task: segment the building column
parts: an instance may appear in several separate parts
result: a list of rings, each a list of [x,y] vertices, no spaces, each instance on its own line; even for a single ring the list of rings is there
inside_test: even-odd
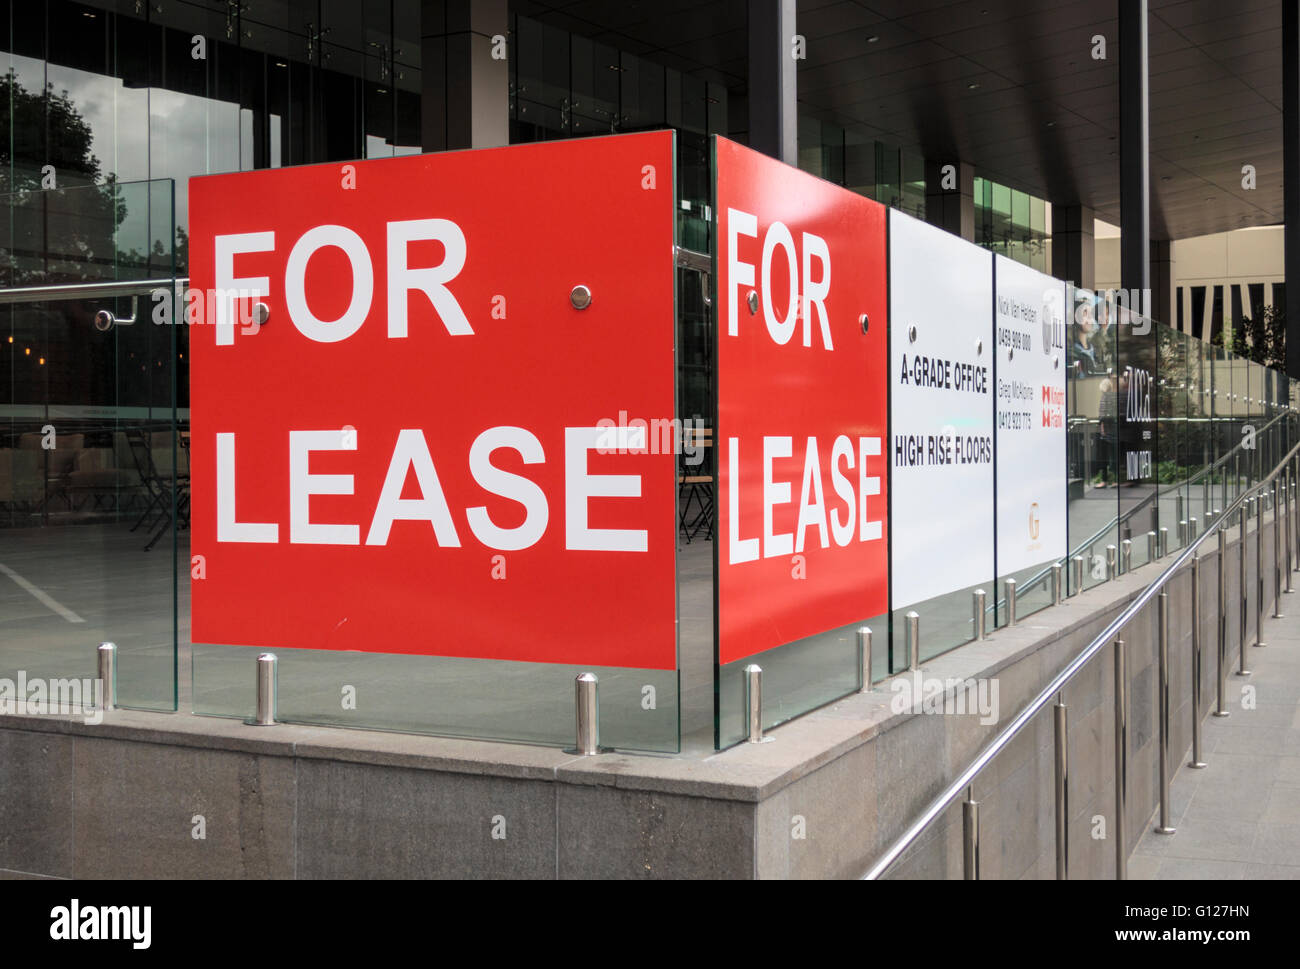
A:
[[[1147,0],[1125,0],[1119,4],[1119,72],[1120,128],[1119,143],[1121,203],[1121,288],[1142,293],[1150,289],[1149,243],[1150,231],[1149,202],[1149,93]]]
[[[928,222],[971,242],[975,242],[975,219],[973,189],[974,175],[972,165],[963,162],[943,161],[932,161],[927,158],[925,171],[926,185],[926,218]]]
[[[1178,325],[1175,297],[1175,270],[1172,243],[1169,239],[1150,242],[1150,273],[1152,297],[1149,312],[1152,319],[1176,329]]]
[[[1300,0],[1283,0],[1282,35],[1283,54],[1282,69],[1284,164],[1284,255],[1286,346],[1286,371],[1292,379],[1300,377]]]
[[[1095,261],[1096,255],[1094,211],[1090,207],[1079,205],[1052,205],[1052,250],[1051,273],[1058,278],[1070,282],[1077,288],[1092,290],[1095,286]]]
[[[509,143],[509,59],[515,52],[499,43],[493,40],[509,36],[508,0],[421,0],[422,102],[422,150],[433,151],[502,146]]]
[[[796,0],[748,0],[748,99],[750,147],[792,165],[797,165],[797,105],[796,60],[794,56],[795,16]]]

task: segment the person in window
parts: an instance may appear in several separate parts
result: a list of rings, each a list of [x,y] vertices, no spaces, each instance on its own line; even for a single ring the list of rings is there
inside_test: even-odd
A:
[[[1093,317],[1093,308],[1092,301],[1081,303],[1076,311],[1076,322],[1072,328],[1071,363],[1082,376],[1093,376],[1106,373],[1106,369],[1098,359],[1094,339],[1096,328]]]

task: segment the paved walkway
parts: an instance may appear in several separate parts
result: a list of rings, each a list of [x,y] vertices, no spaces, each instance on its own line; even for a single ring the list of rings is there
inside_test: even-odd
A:
[[[1149,828],[1128,865],[1131,879],[1300,879],[1300,593],[1283,596],[1283,620],[1264,619],[1264,648],[1248,648],[1247,659],[1253,674],[1246,678],[1228,675],[1226,695],[1229,718],[1206,717],[1203,736],[1205,769],[1180,768],[1171,784],[1171,805],[1176,834],[1160,835]],[[1253,687],[1253,708],[1245,687]]]

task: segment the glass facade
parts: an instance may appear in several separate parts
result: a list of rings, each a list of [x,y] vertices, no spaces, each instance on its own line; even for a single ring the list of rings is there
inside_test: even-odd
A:
[[[920,156],[877,141],[858,138],[836,125],[807,117],[800,117],[798,130],[799,168],[920,219],[926,217],[926,188],[924,159]]]
[[[1050,206],[1043,200],[977,176],[974,180],[975,243],[1042,272],[1050,272],[1049,254],[1047,244],[1050,237]]]
[[[109,182],[170,179],[176,183],[176,253],[179,274],[186,273],[187,181],[193,175],[417,152],[420,148],[420,6],[381,0],[294,0],[273,4],[213,4],[173,0],[163,3],[6,0],[1,6],[0,49],[5,138],[0,147],[0,192]],[[147,217],[144,211],[128,210],[125,225]]]

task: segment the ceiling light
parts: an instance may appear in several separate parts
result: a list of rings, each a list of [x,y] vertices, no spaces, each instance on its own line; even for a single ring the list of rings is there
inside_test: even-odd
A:
[[[978,82],[972,82],[968,84],[968,90],[974,90],[979,88],[980,86]]]
[[[878,35],[872,35],[867,38],[867,43],[873,44],[878,42],[880,38]]]

